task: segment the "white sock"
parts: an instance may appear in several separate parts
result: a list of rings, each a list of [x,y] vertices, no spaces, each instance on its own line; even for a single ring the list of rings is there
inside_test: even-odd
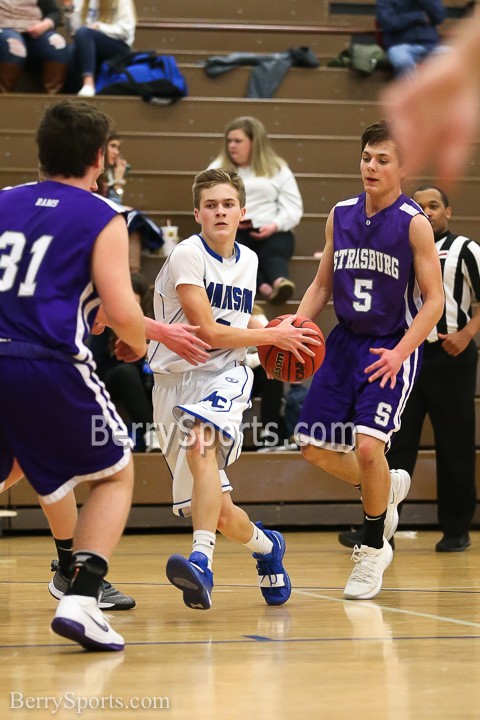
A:
[[[245,546],[251,550],[252,552],[264,555],[272,552],[273,548],[273,543],[259,527],[252,523],[253,531],[252,537],[249,542],[245,543]]]
[[[208,568],[211,569],[213,560],[213,554],[215,546],[215,542],[216,538],[215,533],[203,530],[198,530],[193,532],[193,545],[192,552],[200,552],[207,556],[208,562]]]

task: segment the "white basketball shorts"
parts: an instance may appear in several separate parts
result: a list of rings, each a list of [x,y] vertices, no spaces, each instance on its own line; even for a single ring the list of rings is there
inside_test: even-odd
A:
[[[224,470],[238,458],[241,452],[243,437],[241,426],[244,411],[251,406],[251,393],[253,374],[249,367],[242,366],[232,367],[222,372],[197,370],[175,375],[156,374],[153,392],[154,422],[159,442],[172,476],[173,488],[173,513],[185,517],[190,516],[193,479],[186,457],[190,430],[196,420],[209,424],[218,431],[219,445],[217,458],[223,492],[230,492],[232,488]]]

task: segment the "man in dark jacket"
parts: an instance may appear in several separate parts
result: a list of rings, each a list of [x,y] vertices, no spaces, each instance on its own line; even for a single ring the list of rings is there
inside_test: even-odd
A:
[[[414,69],[417,63],[437,48],[439,44],[439,35],[436,27],[444,21],[447,11],[440,0],[377,0],[376,7],[376,15],[379,26],[383,34],[383,44],[396,75],[399,75]]]

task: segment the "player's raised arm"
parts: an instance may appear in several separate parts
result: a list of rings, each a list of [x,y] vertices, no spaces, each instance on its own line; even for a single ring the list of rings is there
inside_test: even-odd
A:
[[[204,362],[209,358],[208,351],[210,347],[197,336],[198,327],[182,324],[175,324],[169,325],[145,316],[145,337],[150,340],[154,340],[162,343],[195,366]],[[134,362],[141,357],[123,340],[117,339],[115,345],[115,354],[117,359],[127,362]],[[100,334],[109,323],[102,306],[100,306],[91,330],[92,334]]]

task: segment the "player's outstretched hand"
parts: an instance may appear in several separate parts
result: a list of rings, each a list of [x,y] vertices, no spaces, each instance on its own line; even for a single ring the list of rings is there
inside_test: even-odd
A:
[[[373,373],[368,378],[369,383],[381,378],[380,385],[383,389],[390,379],[390,388],[393,389],[396,384],[396,377],[402,365],[403,361],[402,357],[397,351],[384,348],[370,348],[370,352],[375,355],[379,356],[378,360],[364,369],[365,374]]]
[[[212,348],[195,335],[200,330],[200,326],[193,326],[181,324],[164,325],[163,337],[162,341],[168,348],[194,366],[205,363],[209,356],[208,351]]]
[[[292,352],[297,359],[304,365],[305,361],[300,352],[302,352],[309,356],[314,357],[316,353],[307,346],[312,345],[318,346],[322,344],[320,340],[317,340],[318,336],[314,329],[306,327],[305,328],[295,327],[293,324],[298,315],[292,315],[287,317],[280,323],[272,329],[275,335],[274,345],[284,350]]]
[[[193,326],[179,323],[167,324],[156,321],[150,319],[146,325],[146,332],[148,338],[162,343],[172,351],[195,366],[205,363],[209,356],[210,346],[202,340],[196,335],[200,328],[199,326]]]

